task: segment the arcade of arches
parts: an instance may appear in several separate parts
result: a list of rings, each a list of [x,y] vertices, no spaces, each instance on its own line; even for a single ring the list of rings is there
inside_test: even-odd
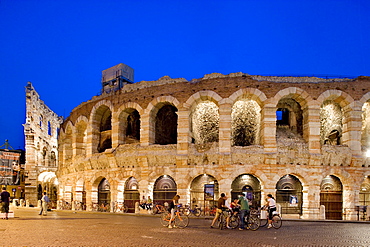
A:
[[[59,183],[58,200],[84,202],[88,211],[93,203],[106,203],[125,202],[133,213],[135,204],[143,196],[153,198],[156,203],[168,202],[176,193],[181,196],[180,202],[205,207],[211,206],[222,192],[233,198],[243,191],[255,206],[263,205],[267,193],[275,195],[282,214],[304,218],[355,219],[357,205],[370,205],[370,159],[365,155],[370,147],[370,78],[364,77],[353,79],[283,78],[252,76],[241,73],[225,75],[215,73],[190,82],[182,78],[176,79],[165,77],[153,82],[140,82],[124,86],[121,90],[95,97],[75,108],[62,125],[58,142],[59,164],[57,175]]]

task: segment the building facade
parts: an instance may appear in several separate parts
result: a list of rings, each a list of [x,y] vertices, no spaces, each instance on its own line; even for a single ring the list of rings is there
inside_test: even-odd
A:
[[[357,218],[356,205],[370,205],[370,162],[366,155],[370,145],[370,77],[324,79],[313,77],[293,77],[253,76],[242,73],[223,74],[215,73],[191,81],[181,78],[173,79],[167,76],[155,81],[144,81],[125,85],[121,88],[96,96],[76,107],[62,125],[58,141],[59,165],[57,173],[59,184],[58,199],[69,203],[86,205],[86,210],[92,210],[95,204],[106,204],[125,203],[131,208],[143,196],[151,196],[156,203],[168,202],[176,193],[181,196],[180,203],[197,205],[207,210],[223,191],[232,198],[243,191],[256,207],[264,203],[266,194],[271,193],[276,197],[282,214],[297,217],[315,219],[323,217],[323,211],[327,219],[353,219]]]
[[[47,192],[53,202],[57,201],[58,182],[56,177],[58,150],[57,146],[58,144],[57,138],[59,129],[63,119],[56,114],[41,100],[39,95],[34,88],[31,82],[28,82],[26,88],[26,122],[24,125],[26,161],[25,166],[25,198],[28,204],[31,205],[36,206],[39,199],[41,199],[43,191]]]

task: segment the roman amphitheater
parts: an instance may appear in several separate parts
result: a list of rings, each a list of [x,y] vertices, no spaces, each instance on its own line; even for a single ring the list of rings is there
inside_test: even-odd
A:
[[[86,206],[86,210],[92,210],[94,204],[126,203],[132,211],[141,196],[150,197],[157,203],[168,201],[177,193],[181,196],[180,203],[200,206],[204,209],[210,207],[223,191],[231,198],[244,191],[255,207],[264,204],[266,194],[270,193],[275,196],[283,215],[308,219],[357,219],[356,206],[370,205],[370,162],[366,155],[370,145],[370,77],[324,79],[315,77],[290,77],[254,76],[243,73],[222,74],[214,73],[191,81],[181,78],[174,79],[165,76],[156,81],[144,81],[118,86],[114,79],[103,85],[102,94],[82,103],[73,110],[61,126],[58,141],[58,200],[73,204],[77,202]]]

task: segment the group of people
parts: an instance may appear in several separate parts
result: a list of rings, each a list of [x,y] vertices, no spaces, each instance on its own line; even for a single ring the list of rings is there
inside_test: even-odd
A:
[[[249,201],[242,192],[238,198],[233,201],[229,204],[227,199],[228,199],[225,193],[221,193],[221,197],[218,200],[216,214],[211,224],[211,228],[213,228],[216,222],[222,213],[226,210],[231,210],[232,214],[236,214],[239,213],[240,221],[239,230],[245,230],[245,217],[249,215],[250,210],[249,207]],[[271,194],[267,194],[266,203],[265,207],[267,208],[268,212],[268,228],[272,228],[272,222],[273,212],[276,211],[276,202],[274,198]],[[229,225],[230,219],[229,215],[226,219],[226,224],[227,228],[231,228]]]
[[[152,206],[152,202],[153,203],[151,198],[149,195],[147,200],[144,195],[141,200],[139,205],[142,209],[151,210]]]

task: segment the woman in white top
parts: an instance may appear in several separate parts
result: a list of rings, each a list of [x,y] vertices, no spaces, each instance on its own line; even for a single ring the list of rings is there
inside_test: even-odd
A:
[[[267,197],[267,201],[266,205],[268,209],[269,216],[268,217],[268,228],[271,228],[272,226],[272,222],[273,212],[276,211],[276,202],[274,198],[271,194],[268,194]]]

